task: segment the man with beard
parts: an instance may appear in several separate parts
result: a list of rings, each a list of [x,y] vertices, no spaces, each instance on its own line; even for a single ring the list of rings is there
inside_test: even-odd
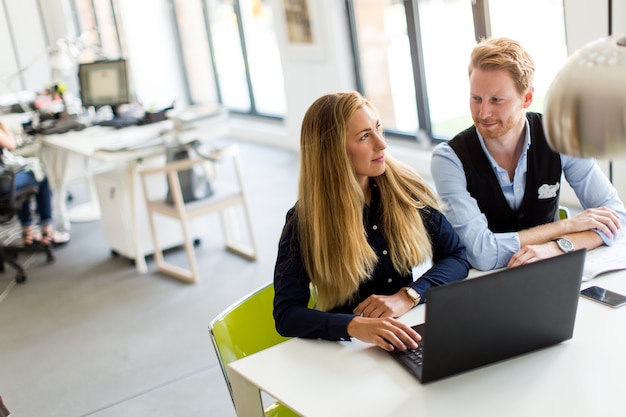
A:
[[[493,38],[480,41],[472,52],[469,68],[470,94],[470,108],[474,125],[434,149],[431,161],[431,173],[438,193],[445,205],[444,213],[467,248],[467,257],[475,269],[485,270],[517,266],[581,248],[593,249],[602,245],[612,245],[622,233],[620,228],[626,219],[626,211],[615,189],[593,159],[572,157],[554,152],[549,146],[544,133],[541,114],[526,111],[533,101],[534,61],[517,41],[505,38]],[[583,209],[578,215],[557,222],[562,174],[573,189]]]

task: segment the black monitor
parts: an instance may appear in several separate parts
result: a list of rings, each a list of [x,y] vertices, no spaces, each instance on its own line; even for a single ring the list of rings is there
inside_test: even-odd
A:
[[[79,64],[79,73],[80,95],[83,107],[95,106],[93,107],[111,106],[115,116],[118,114],[118,106],[131,103],[132,100],[128,78],[127,63],[123,58],[116,60],[105,60]]]

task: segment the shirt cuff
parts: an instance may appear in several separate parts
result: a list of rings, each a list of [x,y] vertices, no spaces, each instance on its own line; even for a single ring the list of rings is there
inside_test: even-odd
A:
[[[593,231],[599,235],[606,246],[612,246],[615,242],[618,239],[622,238],[624,234],[623,230],[619,230],[617,235],[612,236],[614,237],[609,237],[601,231],[598,229],[592,229]]]
[[[510,260],[512,256],[520,250],[520,245],[519,234],[516,232],[509,232],[505,233],[498,233],[496,237],[498,245],[497,246],[497,255],[496,264],[494,268],[495,269],[506,267]]]
[[[332,315],[327,324],[328,326],[328,332],[330,340],[335,340],[350,341],[351,338],[347,331],[347,327],[349,322],[356,316],[351,314],[344,314],[338,313]]]

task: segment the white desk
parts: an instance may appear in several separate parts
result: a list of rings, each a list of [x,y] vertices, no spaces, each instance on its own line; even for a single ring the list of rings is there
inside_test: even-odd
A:
[[[81,131],[46,136],[42,138],[41,158],[54,191],[54,202],[55,214],[59,220],[61,229],[70,230],[70,217],[65,202],[70,171],[70,161],[77,158],[81,160],[83,169],[79,177],[89,179],[91,202],[96,204],[95,210],[101,209],[102,202],[98,199],[92,179],[95,173],[113,173],[122,178],[104,178],[103,182],[118,181],[124,184],[122,192],[125,198],[112,198],[118,212],[122,212],[123,236],[110,228],[110,224],[103,224],[108,234],[107,240],[111,247],[121,242],[126,242],[122,245],[134,260],[138,273],[147,273],[145,255],[152,252],[147,248],[151,241],[148,227],[141,229],[141,224],[147,222],[147,213],[140,188],[138,172],[140,166],[150,158],[153,162],[160,158],[160,163],[164,162],[165,148],[159,138],[160,134],[166,132],[171,135],[176,135],[178,140],[183,142],[212,139],[224,135],[228,130],[228,112],[216,106],[194,106],[170,120],[141,126],[134,126],[118,129],[111,127],[90,127]],[[119,204],[122,200],[128,203],[127,210],[125,204]],[[152,146],[144,146],[148,141]]]
[[[143,250],[140,243],[140,233],[138,229],[138,203],[136,197],[137,193],[134,189],[135,181],[139,164],[142,159],[164,154],[164,146],[155,146],[142,148],[129,151],[106,151],[100,150],[116,144],[129,143],[138,143],[156,138],[163,132],[171,129],[172,124],[169,120],[160,123],[116,129],[109,127],[92,127],[79,131],[74,131],[63,134],[51,135],[42,138],[41,158],[44,164],[49,180],[54,191],[54,209],[63,230],[70,230],[70,217],[65,202],[69,177],[69,168],[72,157],[77,157],[82,160],[85,169],[81,176],[88,179],[90,186],[91,202],[96,204],[94,210],[99,210],[98,201],[91,178],[94,173],[110,170],[119,169],[124,171],[129,189],[130,213],[130,221],[134,251],[134,261],[138,272],[143,273],[148,272]]]
[[[385,352],[377,347],[355,340],[351,342],[293,339],[230,364],[232,388],[238,417],[263,416],[259,390],[267,393],[306,417],[357,416],[361,417],[468,416],[578,416],[583,417],[624,415],[624,388],[626,383],[626,307],[614,309],[580,298],[573,339],[551,347],[425,385],[421,384]],[[619,271],[583,283],[583,287],[597,285],[626,294],[626,271]],[[424,308],[422,304],[401,319],[413,325],[424,321]]]

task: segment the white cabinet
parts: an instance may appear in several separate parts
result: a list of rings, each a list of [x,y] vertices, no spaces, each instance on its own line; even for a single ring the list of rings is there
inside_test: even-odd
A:
[[[101,221],[104,235],[108,245],[113,252],[130,259],[135,259],[138,253],[144,256],[153,254],[154,250],[150,226],[141,183],[137,171],[139,165],[133,163],[125,169],[114,170],[101,173],[94,176],[94,180],[102,214]],[[180,246],[184,243],[182,231],[179,225],[169,218],[158,219],[159,236],[162,247],[169,248]],[[158,194],[165,195],[167,191],[166,179],[164,174],[162,177],[153,176],[148,184],[151,194]],[[154,167],[164,165],[164,157],[155,157],[142,161],[140,167]],[[199,232],[198,227],[194,231]]]

